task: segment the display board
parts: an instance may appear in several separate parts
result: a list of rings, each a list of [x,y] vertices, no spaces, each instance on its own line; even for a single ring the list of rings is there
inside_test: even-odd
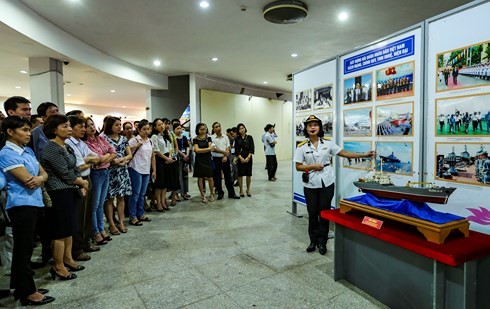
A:
[[[457,188],[450,198],[447,205],[431,204],[431,207],[439,211],[449,212],[466,217],[471,221],[470,228],[490,234],[490,161],[486,153],[490,152],[490,34],[489,30],[490,3],[486,2],[459,12],[427,22],[427,98],[426,113],[427,125],[426,154],[425,158],[426,164],[427,180],[443,186]]]
[[[339,163],[339,175],[338,188],[339,198],[345,198],[361,194],[352,183],[375,170],[388,173],[395,185],[405,185],[407,181],[419,181],[421,177],[421,144],[420,140],[422,125],[422,105],[421,101],[423,72],[422,67],[423,47],[421,26],[414,29],[384,40],[354,52],[341,56],[339,71],[339,117],[341,131],[338,140],[340,146],[347,150],[360,153],[375,150],[377,154],[375,162],[370,159],[341,159]]]
[[[294,75],[293,80],[293,110],[293,119],[295,127],[293,134],[293,148],[292,152],[294,153],[297,144],[305,139],[303,131],[304,127],[303,122],[308,116],[314,114],[322,120],[323,128],[325,132],[325,137],[335,140],[336,136],[335,127],[336,112],[335,111],[337,103],[336,98],[336,82],[337,58],[303,71]],[[305,201],[301,177],[301,173],[296,171],[294,161],[293,164],[293,203],[299,203],[305,205]]]

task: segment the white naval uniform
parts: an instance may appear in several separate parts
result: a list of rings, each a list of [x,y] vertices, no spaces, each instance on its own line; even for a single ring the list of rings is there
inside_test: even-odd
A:
[[[320,164],[324,165],[329,164],[320,171],[309,171],[309,183],[303,183],[304,187],[313,189],[316,188],[322,188],[322,182],[325,187],[330,186],[335,180],[335,175],[331,163],[331,158],[339,153],[343,149],[331,141],[323,139],[319,139],[318,144],[318,148],[315,148],[313,144],[308,140],[300,144],[296,149],[293,161],[297,163],[308,165],[313,164]]]

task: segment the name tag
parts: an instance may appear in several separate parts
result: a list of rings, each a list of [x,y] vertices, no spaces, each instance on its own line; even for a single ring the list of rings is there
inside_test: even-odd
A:
[[[362,224],[364,224],[372,227],[377,229],[381,229],[381,227],[383,223],[383,221],[366,216],[365,216],[362,221]]]

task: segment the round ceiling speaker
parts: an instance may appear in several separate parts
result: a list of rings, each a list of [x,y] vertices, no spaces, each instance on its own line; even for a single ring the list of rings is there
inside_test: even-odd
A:
[[[263,15],[266,20],[272,23],[281,24],[292,24],[297,23],[301,21],[307,17],[308,12],[307,7],[303,2],[294,0],[278,0],[270,3],[264,7],[263,11]]]

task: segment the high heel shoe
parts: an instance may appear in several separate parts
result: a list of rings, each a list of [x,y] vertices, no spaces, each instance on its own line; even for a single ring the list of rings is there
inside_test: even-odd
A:
[[[50,271],[50,273],[53,281],[57,277],[61,280],[71,280],[77,278],[77,275],[73,273],[69,273],[68,275],[64,276],[61,275],[57,273],[54,269],[55,268],[51,268]]]
[[[25,298],[26,299],[21,299],[21,304],[22,306],[37,305],[43,305],[54,301],[56,299],[53,297],[45,295],[40,301],[35,301]]]
[[[85,269],[86,268],[82,265],[78,265],[75,267],[70,265],[66,263],[64,263],[64,266],[70,270],[71,271],[80,271]]]
[[[108,243],[107,240],[105,240],[101,235],[101,240],[97,241],[96,238],[96,236],[93,236],[92,238],[94,243],[100,246],[101,245],[106,245]]]
[[[203,203],[207,203],[208,202],[205,196],[203,196],[202,195],[201,200]]]
[[[215,201],[214,194],[210,196],[209,200],[210,202],[214,202]]]
[[[248,197],[249,197],[253,196],[248,192],[246,193]]]

